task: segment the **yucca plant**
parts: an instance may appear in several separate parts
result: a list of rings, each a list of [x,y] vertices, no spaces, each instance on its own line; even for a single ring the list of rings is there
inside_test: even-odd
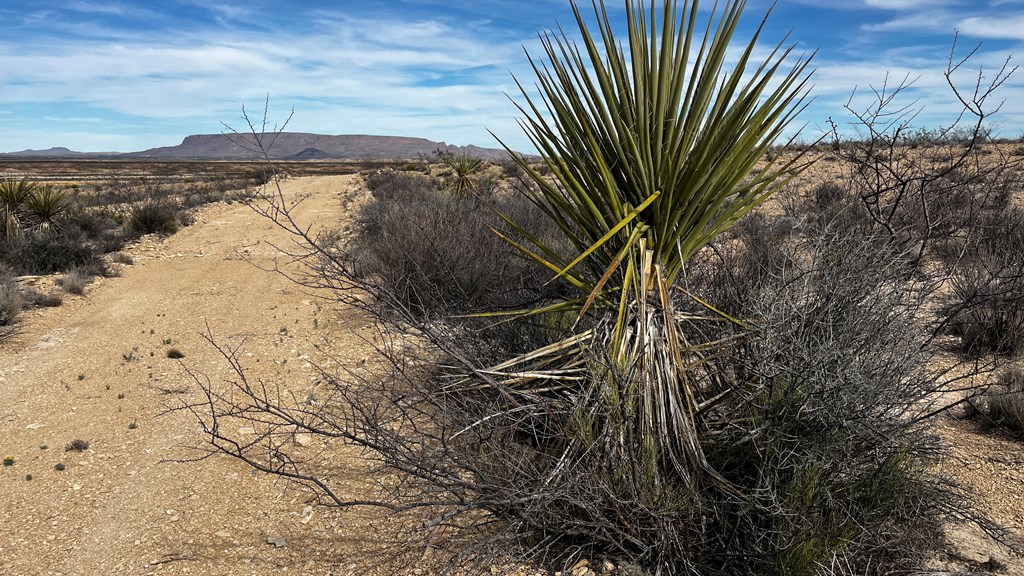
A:
[[[46,231],[55,225],[58,217],[70,207],[70,198],[65,188],[49,185],[37,186],[24,200],[25,209],[33,223],[39,230]]]
[[[38,186],[24,177],[22,180],[6,179],[0,182],[0,206],[3,210],[7,242],[15,242],[22,237],[22,229],[19,215],[26,200]]]
[[[442,164],[453,171],[453,179],[449,186],[452,192],[459,194],[473,190],[476,186],[474,175],[483,167],[483,160],[466,152],[453,153],[445,150],[438,150],[437,155]]]
[[[521,125],[551,171],[548,177],[512,153],[535,186],[527,194],[554,221],[576,251],[568,255],[510,221],[526,241],[510,240],[523,254],[576,288],[576,297],[524,313],[570,312],[583,322],[570,338],[496,366],[490,372],[524,393],[560,389],[578,400],[579,441],[605,447],[611,459],[638,470],[652,486],[692,486],[697,476],[718,478],[702,454],[703,420],[711,407],[728,396],[728,390],[707,390],[693,377],[691,368],[708,362],[715,346],[689,346],[673,301],[680,289],[677,282],[690,257],[786,183],[805,166],[800,157],[765,159],[805,103],[809,57],[798,58],[788,66],[792,48],[778,44],[763,61],[752,61],[763,22],[734,61],[728,52],[746,2],[730,0],[703,25],[698,22],[698,1],[651,3],[628,0],[625,7],[627,40],[617,38],[603,0],[594,1],[596,28],[593,32],[575,2],[572,6],[579,32],[579,42],[564,33],[541,35],[546,60],[530,58],[537,80],[538,98],[522,85]],[[608,364],[594,367],[594,349]],[[709,317],[722,317],[707,303]]]

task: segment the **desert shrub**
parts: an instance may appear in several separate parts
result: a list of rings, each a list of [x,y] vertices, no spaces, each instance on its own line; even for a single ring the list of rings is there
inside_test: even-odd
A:
[[[119,225],[113,216],[107,210],[87,208],[77,204],[69,209],[66,215],[67,226],[71,226],[82,233],[85,237],[92,241],[97,241],[116,234]]]
[[[182,208],[189,209],[208,204],[222,201],[225,197],[225,193],[213,186],[201,184],[197,184],[189,187],[184,194],[181,203]]]
[[[0,262],[4,262],[12,269],[21,274],[49,274],[68,271],[72,268],[97,265],[98,255],[123,246],[124,240],[114,219],[107,212],[84,207],[80,204],[66,199],[59,202],[60,209],[45,220],[46,225],[37,225],[22,232],[17,240],[0,246]],[[26,215],[26,222],[34,221]]]
[[[145,201],[132,207],[128,219],[128,229],[136,235],[142,235],[154,233],[165,234],[172,234],[179,229],[179,221],[176,207],[167,201]]]
[[[474,197],[453,194],[439,188],[435,180],[407,173],[386,172],[367,178],[367,185],[373,190],[374,198],[359,215],[360,231],[351,248],[362,275],[379,280],[407,307],[421,317],[442,317],[456,311],[510,309],[543,296],[542,286],[549,278],[535,267],[514,256],[511,247],[490,229],[505,228],[493,208],[515,217],[529,218],[532,206],[525,198],[490,196],[489,205]]]
[[[985,214],[970,230],[970,236],[949,243],[947,249],[958,262],[951,276],[952,296],[940,314],[946,330],[960,337],[964,352],[974,355],[983,355],[991,353],[1012,355],[1024,350],[1024,261],[1019,256],[1024,247],[1024,212],[1014,209]]]
[[[697,254],[687,265],[685,277],[685,284],[688,290],[713,301],[715,306],[732,315],[742,316],[749,311],[750,293],[758,291],[780,274],[787,263],[787,245],[799,236],[798,224],[789,219],[769,218],[761,212],[754,212],[741,219],[728,233]]]
[[[512,157],[508,157],[495,162],[500,169],[503,176],[508,179],[518,180],[524,177],[525,173],[518,162]]]
[[[839,181],[828,181],[814,186],[802,203],[798,203],[787,210],[787,216],[805,219],[808,225],[821,229],[827,228],[836,231],[842,230],[849,234],[872,234],[875,225],[861,198],[851,186]]]
[[[948,326],[952,333],[961,337],[963,351],[971,355],[982,356],[992,353],[1014,355],[1024,349],[1024,294],[1022,294],[1021,279],[1016,277],[1007,279],[1011,285],[1004,286],[999,278],[983,267],[963,267],[958,271],[953,283],[957,311]]]
[[[389,199],[396,193],[404,196],[413,195],[419,192],[427,192],[439,189],[441,185],[439,180],[423,174],[397,171],[389,169],[368,172],[363,176],[366,187],[374,194],[375,198],[384,199]]]
[[[0,244],[0,261],[4,262],[13,270],[20,274],[29,275],[46,275],[65,271],[86,265],[98,257],[94,248],[84,235],[74,230],[54,228],[45,231],[39,230],[28,233],[18,242]]]
[[[580,408],[579,394],[603,394],[615,383],[622,390],[642,373],[622,368],[597,346],[580,357],[571,386],[549,380],[524,389],[514,368],[491,374],[504,393],[457,385],[460,377],[440,367],[483,361],[462,331],[422,325],[425,349],[383,346],[383,368],[360,378],[323,373],[321,395],[338,401],[319,405],[276,403],[272,417],[262,410],[261,388],[248,386],[235,348],[222,349],[240,374],[231,390],[213,391],[215,410],[200,417],[218,449],[252,460],[258,455],[239,451],[214,415],[250,418],[284,451],[296,425],[309,433],[340,434],[367,449],[379,466],[384,506],[409,506],[418,522],[440,522],[459,534],[450,545],[471,542],[481,555],[523,546],[554,566],[571,565],[578,557],[615,557],[657,571],[727,574],[815,574],[837,557],[857,575],[913,567],[935,540],[938,520],[966,515],[965,494],[936,474],[932,464],[942,453],[923,416],[935,407],[929,401],[942,385],[923,346],[918,290],[905,282],[901,253],[871,241],[835,234],[826,237],[794,238],[783,245],[779,270],[735,291],[746,295],[748,328],[706,320],[706,309],[680,300],[680,313],[692,319],[682,325],[697,346],[729,340],[735,344],[686,373],[692,384],[719,401],[707,407],[701,441],[708,468],[683,489],[677,482],[652,482],[639,464],[602,448],[601,427],[623,419],[633,396]],[[316,463],[289,459],[299,474],[319,479],[321,490],[336,488]]]
[[[14,324],[22,308],[22,296],[17,283],[12,277],[0,271],[0,327],[5,327]]]
[[[89,449],[90,442],[85,440],[80,439],[76,439],[71,442],[65,446],[65,452],[83,452]]]

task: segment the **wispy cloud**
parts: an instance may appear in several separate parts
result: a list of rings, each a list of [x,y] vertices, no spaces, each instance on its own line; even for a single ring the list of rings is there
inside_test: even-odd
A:
[[[960,21],[958,27],[963,33],[984,38],[1002,38],[1018,40],[1024,40],[1024,14],[1002,17],[969,17]]]
[[[959,3],[955,0],[865,0],[865,5],[869,7],[891,10],[902,10],[933,9],[937,7]]]

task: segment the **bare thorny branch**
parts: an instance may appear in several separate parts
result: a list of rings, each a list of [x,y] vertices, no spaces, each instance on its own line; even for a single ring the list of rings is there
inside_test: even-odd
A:
[[[854,125],[865,132],[860,140],[850,140],[841,136],[838,123],[830,119],[834,150],[838,157],[853,166],[851,178],[864,205],[873,220],[893,238],[916,252],[915,265],[919,264],[936,234],[967,228],[968,221],[950,222],[948,212],[936,214],[935,201],[954,191],[978,186],[1013,172],[1020,166],[1021,160],[1011,160],[998,147],[981,149],[988,136],[987,122],[1000,108],[1001,104],[989,105],[992,95],[1018,70],[1006,61],[986,85],[984,70],[979,72],[971,92],[964,92],[953,76],[977,53],[978,47],[956,60],[954,40],[944,75],[949,88],[963,107],[955,121],[938,129],[934,136],[914,132],[913,122],[921,110],[913,103],[901,106],[896,103],[900,96],[911,89],[915,81],[908,75],[892,87],[887,76],[881,88],[872,88],[876,99],[862,111],[853,108],[853,94],[845,107],[855,120]],[[914,153],[915,141],[925,139],[945,146],[945,154]],[[988,198],[982,198],[967,208],[971,210],[970,218]],[[999,155],[999,162],[986,161],[983,157],[990,150]],[[917,221],[907,221],[905,215],[909,210],[917,214]]]

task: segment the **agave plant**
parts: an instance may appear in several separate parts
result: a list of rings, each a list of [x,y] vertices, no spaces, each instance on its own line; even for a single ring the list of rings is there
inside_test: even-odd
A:
[[[555,380],[577,400],[586,440],[619,452],[622,460],[639,464],[657,485],[667,475],[687,481],[704,472],[717,476],[705,461],[701,438],[704,415],[729,392],[705,390],[691,375],[691,366],[706,362],[713,349],[688,345],[672,297],[682,292],[677,282],[689,258],[796,175],[806,165],[800,157],[765,156],[806,103],[809,57],[791,58],[792,47],[777,44],[763,61],[752,61],[763,21],[737,58],[727,58],[746,1],[730,0],[701,27],[697,0],[664,2],[660,9],[641,0],[626,0],[626,41],[617,38],[603,1],[595,0],[596,27],[593,32],[575,2],[572,6],[581,39],[573,40],[565,33],[540,35],[546,59],[529,58],[537,78],[537,97],[521,84],[520,124],[542,157],[550,177],[512,153],[535,187],[527,193],[564,234],[576,251],[568,255],[509,220],[526,241],[508,240],[526,256],[576,288],[576,297],[524,313],[569,312],[585,322],[570,338],[496,366],[490,372],[523,392],[552,389]],[[596,370],[592,352],[596,346],[611,365]]]
[[[6,179],[0,182],[0,209],[3,209],[7,242],[14,242],[22,237],[22,229],[19,215],[27,198],[33,193],[37,185],[26,178],[20,180]]]

